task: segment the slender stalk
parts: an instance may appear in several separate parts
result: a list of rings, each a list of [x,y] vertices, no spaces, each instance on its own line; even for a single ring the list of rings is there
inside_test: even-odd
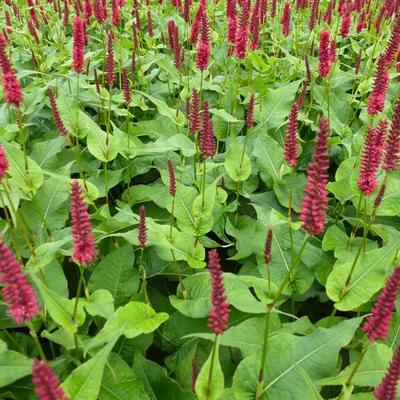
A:
[[[349,376],[346,381],[340,394],[337,400],[342,400],[345,394],[344,390],[345,388],[350,386],[354,377],[364,358],[369,348],[370,344],[370,342],[367,343],[367,344],[360,355],[360,356],[357,362],[354,366]]]
[[[267,305],[266,310],[264,329],[264,334],[262,351],[261,360],[261,364],[259,372],[257,389],[256,394],[256,400],[262,399],[263,393],[265,369],[268,345],[269,330],[271,314],[271,310]]]
[[[146,304],[150,306],[150,302],[147,290],[147,286],[146,273],[144,265],[144,250],[145,249],[141,248],[140,261],[140,270],[142,277],[142,282],[141,291],[144,296]]]
[[[42,347],[39,340],[36,332],[31,321],[28,324],[29,332],[34,341],[35,345],[42,360],[46,360],[46,357]]]

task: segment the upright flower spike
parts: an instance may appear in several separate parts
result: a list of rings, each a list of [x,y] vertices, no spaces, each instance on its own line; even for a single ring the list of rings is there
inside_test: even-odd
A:
[[[110,31],[108,34],[107,47],[106,68],[106,74],[105,79],[107,84],[110,89],[113,87],[115,79],[115,66],[114,61],[113,40],[113,33]]]
[[[290,31],[290,25],[291,9],[289,1],[284,3],[284,8],[282,17],[281,22],[282,32],[285,37],[286,37],[289,35]]]
[[[384,143],[386,135],[387,125],[387,121],[383,120],[378,128],[369,127],[364,144],[361,166],[358,183],[359,189],[367,196],[371,195],[375,190],[377,186],[377,176],[376,178],[377,171],[381,163]]]
[[[247,44],[249,33],[249,15],[250,1],[244,0],[239,24],[236,32],[234,48],[234,54],[236,58],[243,59],[247,56]]]
[[[207,69],[208,67],[211,49],[210,41],[209,36],[209,32],[208,19],[206,11],[204,9],[202,16],[201,31],[201,35],[200,40],[198,46],[196,58],[196,65],[198,69],[203,70]]]
[[[247,129],[250,129],[252,127],[254,120],[254,111],[255,95],[253,94],[251,94],[249,101],[247,113],[245,121],[245,125]]]
[[[32,371],[32,380],[34,384],[37,397],[41,400],[68,400],[60,386],[59,380],[57,376],[51,368],[45,361],[36,359],[33,364]]]
[[[322,233],[324,231],[326,222],[326,214],[328,207],[326,186],[328,182],[328,174],[327,172],[329,167],[328,146],[329,129],[328,122],[325,118],[321,118],[320,123],[320,129],[317,135],[317,141],[314,149],[313,160],[308,167],[307,176],[307,183],[301,209],[300,219],[303,223],[303,227],[310,236]]]
[[[139,245],[143,250],[146,246],[147,240],[146,217],[146,211],[144,206],[142,206],[141,205],[139,215],[140,213],[140,219],[138,229],[138,239]]]
[[[118,0],[112,0],[112,6],[111,4],[112,10],[112,24],[115,26],[119,26],[120,24],[120,15],[119,4]]]
[[[9,71],[12,71],[12,67],[11,63],[7,54],[7,41],[4,35],[0,33],[0,67],[1,71],[3,74]]]
[[[297,131],[298,127],[298,120],[299,106],[297,103],[293,103],[291,109],[289,116],[284,144],[284,158],[290,166],[294,167],[297,165],[298,151]]]
[[[53,118],[55,124],[57,129],[61,135],[66,136],[68,135],[68,131],[65,126],[60,115],[56,101],[55,96],[53,89],[50,86],[48,89],[48,93],[52,112]]]
[[[200,102],[199,95],[196,89],[192,89],[192,109],[190,117],[190,131],[193,133],[199,132],[201,127],[200,110]]]
[[[316,24],[318,18],[319,8],[319,0],[313,0],[312,5],[309,23],[309,29],[311,32],[314,28]]]
[[[9,167],[9,163],[4,149],[3,145],[0,144],[0,183],[8,171]]]
[[[174,168],[172,163],[171,160],[167,160],[167,164],[169,176],[169,192],[173,198],[174,197],[176,196],[176,180]]]
[[[385,287],[381,292],[375,304],[371,310],[372,314],[366,319],[362,328],[363,332],[366,333],[370,341],[385,340],[388,334],[393,313],[398,293],[400,289],[400,267],[397,266],[387,281]]]
[[[220,265],[220,259],[216,249],[213,249],[208,252],[208,265],[211,278],[211,299],[212,307],[208,319],[208,327],[217,335],[222,335],[224,331],[228,328],[229,309],[223,281],[223,274]]]
[[[128,71],[127,69],[123,69],[122,73],[122,77],[123,95],[126,107],[129,108],[132,98],[131,93],[129,79],[128,75]]]
[[[398,164],[400,160],[400,96],[395,105],[391,128],[385,144],[384,153],[385,153],[384,158],[383,168],[387,171],[396,171],[398,168]]]
[[[196,42],[197,43],[201,28],[202,23],[203,15],[205,11],[205,6],[203,1],[200,2],[200,3],[193,22],[191,28],[190,37],[190,41],[193,46]]]
[[[84,65],[84,60],[85,38],[85,33],[84,22],[79,16],[75,16],[73,22],[73,67],[75,71],[79,74],[83,71]]]
[[[93,9],[92,5],[91,0],[84,0],[84,7],[85,21],[88,26],[90,23],[90,19],[93,14]]]
[[[400,379],[400,345],[396,350],[394,354],[388,369],[383,379],[378,387],[375,392],[375,400],[397,400],[397,384]]]
[[[331,51],[330,49],[331,45],[330,34],[328,30],[323,30],[320,34],[319,57],[319,62],[318,66],[319,74],[323,79],[328,76],[330,72],[331,62]]]
[[[8,307],[8,313],[17,324],[20,324],[31,321],[34,317],[38,315],[40,311],[39,303],[35,292],[24,273],[19,263],[15,258],[11,251],[0,237],[0,281],[3,285],[2,294],[4,300]]]
[[[387,67],[385,63],[385,58],[381,56],[378,61],[377,69],[376,70],[374,80],[373,87],[368,100],[368,105],[367,110],[369,115],[375,115],[383,111],[384,107],[385,100],[389,85],[390,78],[389,73]]]
[[[74,180],[71,185],[71,193],[70,197],[71,201],[70,209],[71,221],[71,227],[73,242],[73,259],[77,261],[79,264],[84,266],[91,263],[95,260],[97,253],[95,246],[95,239],[92,231],[92,227],[90,221],[90,216],[88,212],[88,208],[84,200],[81,187],[78,181]]]
[[[212,157],[216,154],[216,146],[214,134],[213,124],[209,114],[208,107],[208,102],[204,100],[203,107],[203,121],[201,131],[200,143],[200,147],[204,160],[209,156]]]
[[[271,261],[271,255],[272,239],[272,235],[273,233],[271,228],[268,229],[267,237],[265,242],[264,257],[265,263],[268,265]]]
[[[395,24],[386,48],[384,52],[384,58],[386,65],[391,65],[395,57],[400,45],[400,16],[399,14],[396,18]]]
[[[351,22],[351,12],[352,11],[348,10],[342,15],[341,19],[341,23],[340,34],[342,37],[346,37],[349,35]]]

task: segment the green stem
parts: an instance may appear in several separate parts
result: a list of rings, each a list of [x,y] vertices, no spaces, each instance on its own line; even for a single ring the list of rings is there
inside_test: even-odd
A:
[[[42,360],[46,360],[46,357],[35,330],[33,327],[32,321],[28,323],[29,332],[34,341],[35,345]]]
[[[211,393],[212,373],[213,373],[214,363],[216,353],[218,346],[219,335],[215,335],[215,337],[212,352],[210,368],[209,373],[207,386],[206,393],[206,400],[208,400]]]
[[[258,382],[256,396],[256,400],[261,399],[263,395],[265,368],[267,353],[268,346],[269,330],[271,314],[271,310],[267,305],[264,326],[264,330],[263,345],[261,359],[261,364],[258,377]]]

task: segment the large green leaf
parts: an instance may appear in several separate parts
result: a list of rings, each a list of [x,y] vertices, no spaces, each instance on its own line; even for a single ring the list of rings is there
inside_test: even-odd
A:
[[[245,151],[245,147],[238,144],[236,139],[231,139],[228,150],[225,156],[225,162],[224,166],[228,174],[233,180],[237,182],[244,181],[250,176],[251,172],[251,164],[250,160]]]
[[[139,286],[139,279],[137,269],[133,268],[134,260],[134,254],[132,246],[127,244],[107,254],[95,268],[90,278],[88,285],[90,291],[95,291],[99,289],[105,289],[110,292],[114,299],[116,306],[126,303],[137,290]]]
[[[75,369],[63,383],[61,386],[70,400],[97,400],[101,385],[105,365],[108,357],[118,339],[118,335],[114,335],[109,343],[92,358]]]
[[[320,328],[316,329],[311,335],[302,337],[286,334],[277,335],[269,339],[266,366],[264,380],[264,400],[297,400],[301,398],[315,400],[320,398],[314,386],[309,383],[331,376],[337,365],[338,354],[341,348],[350,342],[361,321],[361,317],[344,321],[330,329]],[[245,400],[254,400],[257,386],[257,379],[261,361],[260,353],[255,353],[242,361],[236,370],[233,381],[233,387],[236,397]]]
[[[116,310],[114,314],[109,317],[101,331],[92,339],[88,343],[85,348],[86,352],[92,349],[110,341],[117,333],[119,336],[123,335],[127,338],[133,338],[143,334],[150,333],[154,331],[164,322],[168,319],[168,314],[164,313],[157,313],[152,309],[150,305],[143,303],[133,301]]]
[[[32,365],[33,361],[25,356],[15,351],[7,350],[6,344],[0,340],[0,388],[8,385],[22,378],[31,374]]]

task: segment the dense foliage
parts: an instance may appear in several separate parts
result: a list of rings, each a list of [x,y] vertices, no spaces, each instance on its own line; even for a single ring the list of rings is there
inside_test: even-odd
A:
[[[0,233],[0,399],[82,400],[260,400],[372,400],[397,400],[396,386],[400,376],[400,270],[397,259],[400,246],[400,49],[400,2],[396,0],[229,0],[225,1],[158,0],[7,0],[0,2]]]

